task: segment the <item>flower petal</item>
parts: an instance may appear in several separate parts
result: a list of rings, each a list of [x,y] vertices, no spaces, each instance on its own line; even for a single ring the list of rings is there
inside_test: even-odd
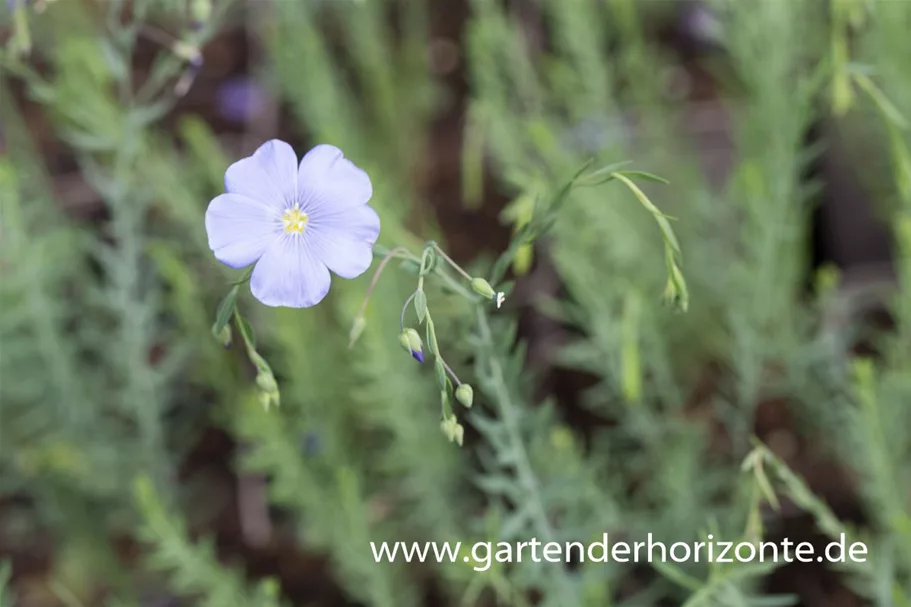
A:
[[[205,216],[205,223],[209,246],[218,260],[232,268],[240,268],[248,266],[258,260],[273,241],[280,237],[281,231],[280,217],[275,209],[260,201],[237,194],[222,194],[213,199],[208,206]]]
[[[302,308],[313,306],[323,300],[330,288],[330,275],[326,265],[316,258],[304,238],[293,236],[285,236],[273,242],[256,265],[251,277],[251,291],[255,298],[267,306]]]
[[[233,163],[227,170],[225,176],[225,188],[230,193],[241,194],[267,203],[278,209],[282,209],[293,204],[297,196],[297,155],[289,144],[274,138],[260,146],[253,155]]]
[[[302,209],[313,217],[320,214],[333,214],[366,204],[374,193],[368,174],[345,158],[339,149],[330,145],[322,144],[313,148],[302,158],[298,171],[298,191]]]
[[[314,255],[336,274],[344,278],[350,279],[362,275],[372,264],[372,245],[376,240],[380,231],[380,218],[370,206],[363,205],[329,216],[315,215],[308,228],[305,238],[310,242]]]

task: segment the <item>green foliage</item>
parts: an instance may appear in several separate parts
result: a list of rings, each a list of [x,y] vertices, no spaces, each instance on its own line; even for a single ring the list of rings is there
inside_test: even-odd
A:
[[[236,606],[279,607],[277,585],[267,580],[260,583],[255,590],[247,590],[243,580],[238,573],[228,570],[217,561],[212,542],[201,541],[194,544],[189,538],[181,517],[167,511],[160,502],[150,479],[141,476],[136,479],[134,493],[138,508],[144,522],[137,533],[138,537],[152,546],[149,560],[150,568],[167,571],[171,576],[170,587],[182,596],[197,597],[200,605],[208,607],[229,607]]]
[[[721,81],[731,169],[710,180],[698,161],[705,151],[690,131],[691,111],[664,83],[682,67],[645,34],[671,5],[661,2],[543,0],[534,4],[548,44],[540,44],[532,21],[495,0],[472,0],[462,43],[468,84],[461,158],[464,204],[476,210],[490,188],[511,198],[502,216],[513,236],[501,255],[459,266],[447,255],[441,228],[426,218],[425,190],[415,176],[434,152],[426,142],[450,94],[431,72],[431,4],[401,0],[265,3],[254,12],[228,0],[55,2],[17,9],[0,79],[2,237],[0,241],[0,498],[25,506],[24,530],[50,538],[55,592],[68,604],[139,604],[142,589],[158,585],[196,605],[292,605],[277,582],[225,565],[210,540],[214,517],[231,502],[207,471],[183,471],[203,429],[216,424],[237,447],[233,473],[267,482],[268,518],[298,551],[325,559],[334,582],[359,605],[425,605],[430,594],[446,605],[786,605],[797,598],[769,595],[766,584],[783,563],[494,563],[483,572],[462,563],[377,563],[370,542],[595,542],[605,533],[628,540],[772,542],[787,516],[803,511],[826,537],[866,542],[870,560],[832,566],[856,594],[876,605],[911,605],[911,128],[911,2],[715,1],[724,29]],[[375,252],[382,279],[334,280],[328,299],[309,310],[267,309],[251,298],[242,273],[220,267],[210,253],[202,217],[230,162],[249,152],[255,124],[238,147],[197,116],[174,113],[209,40],[240,22],[264,52],[253,75],[290,115],[280,132],[337,145],[370,173],[383,230]],[[811,127],[824,119],[849,141],[851,160],[895,239],[896,279],[886,301],[894,327],[867,328],[839,276],[820,271],[813,294],[806,291],[811,215],[821,185],[805,176],[823,149],[805,140]],[[578,397],[542,383],[516,308],[495,305],[499,293],[522,304],[523,286],[535,284],[551,266],[562,289],[535,295],[531,313],[560,325],[561,338],[546,345],[547,363],[588,378]],[[803,473],[800,457],[832,460],[852,479],[864,520],[847,523]],[[785,403],[799,457],[754,438],[764,409]],[[74,207],[35,116],[74,166],[70,177],[93,193],[91,214]],[[14,567],[0,569],[0,607],[22,596]],[[395,342],[410,327],[421,345],[428,361],[422,367]],[[156,48],[149,71],[133,70],[141,39]],[[124,538],[142,547],[138,562],[121,558]],[[0,532],[16,526],[0,499]],[[16,551],[29,543],[11,531]]]

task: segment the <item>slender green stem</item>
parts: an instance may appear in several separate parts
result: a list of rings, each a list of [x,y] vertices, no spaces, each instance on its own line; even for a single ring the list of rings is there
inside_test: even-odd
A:
[[[247,269],[242,277],[238,280],[232,283],[231,282],[232,286],[240,285],[249,281],[251,277],[253,272],[254,266],[252,266]]]
[[[466,272],[453,260],[434,242],[433,247],[436,252],[454,269],[467,280],[471,281],[473,277]]]
[[[470,301],[475,302],[479,300],[479,296],[465,288],[449,275],[440,268],[435,269],[436,275],[440,277],[446,284],[450,288]]]
[[[369,286],[367,290],[363,301],[358,312],[357,316],[364,316],[369,300],[382,272],[390,260],[402,253],[408,254],[406,247],[396,247],[390,251],[381,261],[376,270]]]
[[[408,298],[405,302],[402,308],[400,319],[400,325],[401,331],[404,331],[404,324],[405,315],[409,306],[413,300],[417,293],[415,290]]]
[[[271,369],[266,361],[256,350],[254,336],[247,331],[249,324],[242,316],[238,308],[234,309],[235,324],[242,338],[248,357],[260,373],[265,372],[272,374]]]
[[[457,387],[461,385],[461,382],[457,376],[454,372],[441,356],[438,356],[439,359],[444,368],[450,376],[455,383]]]

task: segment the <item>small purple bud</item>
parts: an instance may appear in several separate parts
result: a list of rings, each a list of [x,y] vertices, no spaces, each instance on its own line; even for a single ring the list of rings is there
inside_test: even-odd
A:
[[[423,364],[424,362],[424,357],[421,338],[413,328],[408,328],[401,333],[399,337],[400,343],[404,350],[410,353],[414,359]]]
[[[200,31],[209,19],[212,9],[211,4],[211,0],[193,0],[191,6],[191,29],[196,32]]]
[[[237,77],[229,80],[220,85],[217,92],[216,101],[219,114],[224,118],[236,122],[242,122],[261,113],[268,102],[266,94],[260,86],[251,79],[244,77]]]

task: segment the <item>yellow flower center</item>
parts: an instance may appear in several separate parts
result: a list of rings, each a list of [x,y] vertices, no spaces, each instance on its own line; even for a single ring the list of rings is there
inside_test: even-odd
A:
[[[285,211],[282,220],[285,232],[291,234],[302,234],[309,219],[307,214],[302,211],[296,204],[294,207]]]

